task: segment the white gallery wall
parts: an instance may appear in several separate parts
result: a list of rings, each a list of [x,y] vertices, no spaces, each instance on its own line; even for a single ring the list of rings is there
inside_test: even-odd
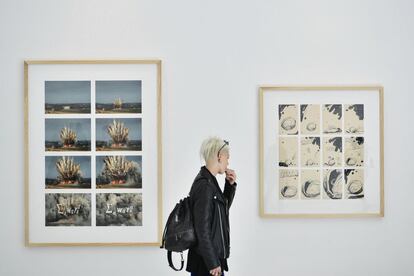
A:
[[[230,166],[238,173],[238,189],[231,213],[231,239],[230,276],[265,275],[414,275],[414,200],[413,163],[414,149],[413,105],[414,95],[414,1],[328,1],[282,0],[230,1],[165,1],[155,0],[139,1],[75,0],[71,1],[41,0],[0,0],[0,143],[2,156],[0,160],[1,189],[0,252],[0,275],[156,275],[188,275],[184,272],[173,272],[167,265],[165,251],[155,247],[71,247],[25,248],[24,241],[23,63],[24,59],[123,59],[160,58],[163,62],[163,175],[164,220],[176,201],[188,193],[193,179],[201,165],[198,153],[200,142],[209,135],[219,135],[231,142]],[[258,112],[258,87],[265,84],[284,85],[337,85],[380,84],[384,86],[385,218],[314,219],[263,219],[259,217]]]

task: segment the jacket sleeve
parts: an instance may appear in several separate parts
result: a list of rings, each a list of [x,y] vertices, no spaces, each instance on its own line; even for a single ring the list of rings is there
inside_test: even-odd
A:
[[[220,262],[218,257],[213,246],[212,239],[211,228],[212,220],[212,216],[214,212],[213,197],[213,193],[206,183],[200,183],[199,188],[193,195],[193,219],[195,231],[197,239],[197,245],[195,249],[199,255],[201,255],[208,270],[210,270],[220,266]]]
[[[225,185],[223,194],[226,199],[228,203],[228,207],[229,209],[231,205],[234,197],[237,185],[237,183],[231,184],[227,179],[225,181]]]

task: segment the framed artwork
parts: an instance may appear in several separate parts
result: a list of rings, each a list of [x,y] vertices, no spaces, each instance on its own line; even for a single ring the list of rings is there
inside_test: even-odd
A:
[[[301,87],[275,87],[267,86],[259,88],[260,160],[260,215],[265,218],[302,217],[355,217],[384,216],[384,194],[383,171],[384,166],[383,151],[383,88],[375,86]]]
[[[161,92],[161,60],[93,60],[67,61],[24,61],[25,81],[25,217],[25,246],[106,245],[140,245],[157,246],[161,243],[162,193]]]

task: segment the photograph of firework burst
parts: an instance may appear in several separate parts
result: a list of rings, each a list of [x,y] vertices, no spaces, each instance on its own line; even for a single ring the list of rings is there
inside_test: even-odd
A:
[[[91,81],[45,81],[45,114],[66,114],[87,113],[91,112]]]
[[[96,81],[96,113],[142,113],[142,103],[141,96],[142,82],[138,80],[124,80],[122,81]]]
[[[49,193],[45,195],[45,226],[91,226],[91,194],[77,194]]]
[[[45,151],[91,151],[91,123],[90,119],[51,119],[47,118],[45,121]]]
[[[142,143],[141,118],[114,118],[108,119],[96,119],[96,151],[116,151],[120,150],[127,151],[142,151]]]
[[[69,189],[74,188],[87,189],[91,188],[91,158],[88,156],[45,156],[45,184],[46,189]]]
[[[142,188],[142,156],[122,156],[119,155],[115,156],[96,156],[96,187],[104,189],[118,188]]]

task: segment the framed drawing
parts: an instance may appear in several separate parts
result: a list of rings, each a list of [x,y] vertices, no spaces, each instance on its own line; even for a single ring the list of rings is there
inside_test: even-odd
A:
[[[352,86],[343,86],[339,87],[259,87],[260,129],[260,216],[265,217],[339,217],[384,216],[383,149],[383,88],[375,86],[356,87]]]
[[[161,99],[161,60],[85,60],[81,61],[24,61],[25,81],[25,238],[26,246],[81,245],[159,245],[161,241],[162,196]]]

